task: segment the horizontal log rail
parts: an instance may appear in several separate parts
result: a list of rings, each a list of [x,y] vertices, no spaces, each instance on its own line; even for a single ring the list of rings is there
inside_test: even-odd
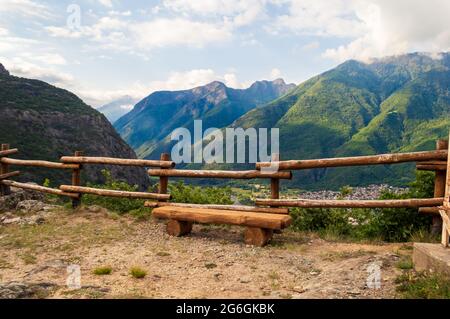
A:
[[[440,208],[438,207],[420,207],[419,209],[419,213],[424,214],[438,215],[440,214],[439,212]]]
[[[96,195],[101,196],[115,197],[130,198],[151,199],[164,200],[169,200],[171,196],[168,194],[160,194],[141,192],[133,192],[116,190],[112,190],[93,188],[89,187],[66,185],[62,185],[58,188],[65,192],[80,193]]]
[[[418,170],[435,171],[446,171],[447,169],[447,162],[445,161],[426,161],[422,162],[418,162],[416,165],[416,169]]]
[[[293,170],[310,169],[332,167],[358,166],[369,165],[376,165],[393,164],[411,162],[418,162],[432,160],[447,160],[448,154],[448,150],[438,150],[434,151],[414,152],[407,153],[386,154],[352,157],[331,158],[304,160],[294,160],[274,162],[262,162],[256,163],[256,169],[260,170],[261,168],[270,166],[276,164],[279,170]]]
[[[280,207],[291,207],[314,208],[406,208],[429,207],[439,206],[443,204],[444,198],[432,198],[428,199],[414,199],[392,200],[320,200],[298,199],[280,199],[276,200],[270,199],[256,199],[256,205],[260,206],[262,205]]]
[[[14,172],[9,172],[4,174],[0,174],[0,180],[3,180],[8,179],[12,177],[20,175],[20,171],[12,171]]]
[[[66,163],[89,164],[117,165],[122,166],[133,166],[152,167],[171,168],[175,167],[175,163],[172,161],[148,160],[138,159],[124,159],[120,158],[100,157],[82,157],[68,156],[64,156],[60,158],[60,162]]]
[[[12,155],[18,153],[18,149],[16,147],[15,149],[11,149],[0,151],[0,157]]]
[[[26,183],[22,183],[10,180],[2,180],[4,181],[0,181],[0,183],[8,186],[13,187],[24,189],[37,191],[56,195],[69,197],[74,198],[78,198],[79,196],[78,194],[70,193],[65,192],[61,190],[42,186],[34,184]]]
[[[200,178],[219,178],[242,179],[265,178],[292,179],[292,172],[273,172],[267,173],[260,171],[256,170],[242,171],[231,171],[209,170],[188,170],[166,169],[149,169],[148,172],[150,176],[167,177],[177,177]]]
[[[215,209],[235,211],[239,211],[261,213],[284,214],[288,214],[289,210],[286,208],[269,208],[252,206],[236,205],[227,205],[205,204],[194,204],[182,203],[160,202],[150,202],[145,202],[145,207],[153,207],[151,208],[170,206],[175,207],[198,208]]]
[[[19,166],[27,166],[40,167],[56,169],[77,169],[79,168],[79,164],[68,164],[52,162],[39,160],[24,160],[8,158],[0,158],[0,162],[5,164]]]

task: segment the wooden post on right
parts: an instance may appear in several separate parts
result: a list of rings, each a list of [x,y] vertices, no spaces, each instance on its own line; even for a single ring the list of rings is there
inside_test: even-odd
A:
[[[437,170],[435,173],[435,178],[434,197],[439,198],[444,197],[445,193],[446,183],[446,171]],[[440,215],[434,215],[432,219],[432,228],[431,230],[433,234],[440,234],[442,227],[442,219]],[[449,141],[447,140],[441,139],[436,141],[436,150],[444,150],[448,149],[449,145]]]
[[[280,181],[278,178],[271,178],[271,199],[279,199],[279,195]],[[280,154],[276,153],[275,153],[273,154],[272,155],[272,162],[276,162],[280,161]]]
[[[81,184],[81,169],[82,167],[80,163],[79,168],[75,169],[73,169],[72,174],[72,186],[80,186]],[[75,208],[79,207],[81,204],[81,194],[78,194],[78,198],[72,198],[72,207]],[[83,156],[83,152],[81,151],[76,151],[74,154],[74,156],[79,157]]]
[[[167,194],[168,188],[168,177],[162,176],[160,177],[159,186],[159,194]],[[163,161],[170,161],[170,154],[166,153],[162,153],[160,157],[160,160]],[[159,200],[162,201],[166,201],[164,200]]]
[[[447,218],[447,222],[450,217],[450,146],[449,148],[449,152],[447,160],[447,168],[445,182],[445,188],[444,201],[443,205],[446,209],[444,212],[443,218],[444,218],[446,214]],[[443,219],[442,234],[442,244],[445,248],[449,246],[449,241],[450,233],[448,230],[449,225],[448,224],[446,228],[446,224]],[[450,135],[449,138],[450,140]]]
[[[10,187],[6,185],[0,184],[0,195],[9,195],[11,192]],[[0,174],[5,174],[9,172],[9,165],[7,164],[1,163],[0,168]],[[8,150],[9,148],[9,144],[2,144],[1,146],[1,150],[4,151]]]

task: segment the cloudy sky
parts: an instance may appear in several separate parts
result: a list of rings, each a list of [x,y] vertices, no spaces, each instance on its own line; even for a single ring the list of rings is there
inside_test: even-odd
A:
[[[299,83],[350,58],[367,61],[371,58],[417,51],[439,52],[450,50],[450,0],[163,0],[159,1],[115,0],[0,0],[0,62],[15,75],[40,79],[75,92],[89,104],[96,107],[125,95],[141,98],[156,90],[189,88],[218,79],[235,88],[246,87],[256,80],[282,78],[289,82]]]

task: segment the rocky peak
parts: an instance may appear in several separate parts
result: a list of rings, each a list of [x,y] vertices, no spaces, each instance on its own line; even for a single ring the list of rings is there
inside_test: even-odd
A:
[[[10,74],[2,64],[0,62],[0,75],[5,75],[9,76]]]

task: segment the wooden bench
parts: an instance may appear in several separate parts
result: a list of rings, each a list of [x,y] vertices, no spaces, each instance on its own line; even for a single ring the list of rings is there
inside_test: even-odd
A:
[[[201,208],[196,208],[169,206],[158,207],[153,209],[152,214],[155,218],[169,219],[167,226],[167,233],[173,236],[182,236],[191,232],[193,223],[214,224],[228,224],[233,225],[246,226],[244,237],[246,244],[257,246],[264,246],[269,242],[273,235],[273,230],[280,230],[289,226],[293,220],[288,214],[278,214],[232,210]]]

